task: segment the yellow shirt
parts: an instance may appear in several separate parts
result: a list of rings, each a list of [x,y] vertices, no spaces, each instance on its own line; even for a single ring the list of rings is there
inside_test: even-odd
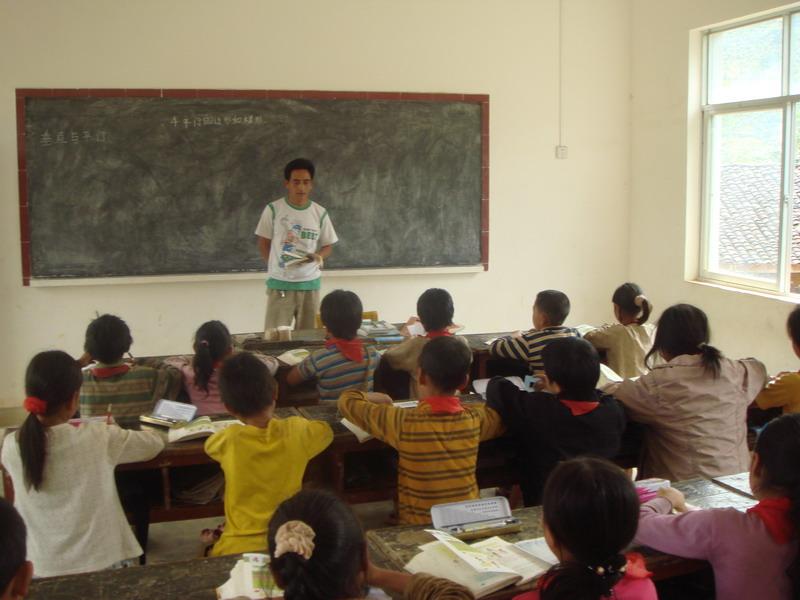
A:
[[[269,520],[279,504],[300,491],[303,477],[308,461],[327,447],[334,437],[329,424],[319,421],[311,421],[298,416],[285,419],[272,418],[264,429],[248,425],[233,425],[211,436],[205,443],[205,452],[220,464],[225,476],[225,528],[222,536],[213,546],[211,555],[216,556],[245,552],[264,551],[267,547],[266,533]]]
[[[800,412],[800,373],[787,373],[775,382],[767,385],[758,395],[755,400],[759,408],[766,409],[779,407],[783,407],[783,414],[795,413]]]
[[[397,449],[399,457],[398,472],[398,502],[399,522],[406,524],[426,524],[431,522],[430,509],[432,505],[478,498],[478,487],[475,474],[479,442],[500,435],[504,429],[499,415],[493,410],[481,405],[464,405],[463,411],[454,414],[434,413],[424,399],[415,409],[405,409],[386,404],[369,402],[363,392],[352,390],[343,393],[338,400],[339,409],[346,418],[384,442]]]

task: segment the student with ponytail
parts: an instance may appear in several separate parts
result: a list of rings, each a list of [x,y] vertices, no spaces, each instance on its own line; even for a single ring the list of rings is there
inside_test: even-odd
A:
[[[127,562],[143,553],[128,524],[115,488],[114,469],[118,464],[149,460],[163,450],[164,442],[158,433],[122,430],[117,426],[99,422],[91,422],[75,427],[67,422],[77,411],[82,378],[79,364],[63,351],[47,351],[35,355],[27,367],[25,379],[26,395],[24,406],[29,414],[18,432],[6,436],[2,449],[2,462],[14,484],[16,506],[28,527],[28,557],[33,563],[38,576],[51,576],[99,570]]]
[[[737,360],[728,359],[716,348],[709,344],[710,334],[707,316],[699,308],[686,304],[677,304],[666,309],[660,318],[653,345],[647,356],[648,363],[655,354],[662,359],[650,372],[635,381],[629,380],[607,386],[604,390],[611,393],[624,404],[631,420],[647,425],[644,459],[642,472],[644,477],[660,477],[672,480],[683,480],[698,476],[715,477],[745,471],[749,462],[746,423],[746,409],[765,385],[766,371],[762,363],[752,358]]]
[[[754,598],[761,600],[800,599],[800,560],[797,541],[800,522],[800,414],[790,414],[771,421],[758,437],[750,468],[750,485],[758,504],[744,512],[732,508],[701,510],[688,506],[679,490],[668,488],[661,491],[662,496],[641,505],[636,542],[670,554],[709,561],[714,571],[716,597],[721,599]],[[671,514],[674,508],[679,514]]]
[[[408,600],[425,600],[435,598],[447,600],[470,600],[474,597],[469,590],[456,583],[424,574],[413,575],[378,568],[369,561],[364,533],[359,521],[345,503],[329,492],[312,490],[304,490],[283,502],[276,510],[269,523],[267,540],[271,555],[270,568],[277,584],[283,588],[285,600],[341,600],[366,598],[370,587],[381,588]]]
[[[218,382],[218,372],[223,360],[233,353],[233,343],[228,329],[222,321],[212,320],[202,324],[195,334],[193,344],[194,356],[190,359],[179,357],[167,359],[165,363],[180,370],[182,374],[184,389],[191,403],[199,408],[196,415],[200,416],[227,412],[220,397]],[[277,371],[278,363],[275,357],[253,354],[266,365],[273,377]]]
[[[620,468],[605,460],[585,457],[562,462],[553,471],[547,481],[543,497],[543,522],[547,544],[560,562],[541,577],[537,590],[517,596],[513,600],[599,600],[603,598],[613,598],[617,600],[657,600],[657,594],[640,554],[622,554],[636,533],[639,501],[634,485]]]
[[[603,326],[587,333],[583,336],[599,351],[605,352],[606,361],[609,367],[625,379],[646,374],[648,370],[644,358],[652,346],[655,326],[647,322],[653,306],[636,283],[625,283],[617,288],[611,298],[617,323]]]

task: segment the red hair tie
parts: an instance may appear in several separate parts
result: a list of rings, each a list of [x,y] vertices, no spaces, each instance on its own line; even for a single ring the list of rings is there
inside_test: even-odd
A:
[[[25,398],[23,406],[29,413],[36,415],[42,415],[46,413],[47,407],[47,403],[39,398],[34,396],[30,396]]]

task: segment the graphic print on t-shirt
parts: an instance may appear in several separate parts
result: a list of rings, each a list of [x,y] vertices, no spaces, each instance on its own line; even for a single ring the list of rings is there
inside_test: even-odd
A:
[[[298,259],[315,250],[316,242],[320,231],[304,227],[299,223],[291,223],[288,217],[284,216],[280,220],[286,233],[281,244],[281,252],[278,263],[280,268],[284,269],[293,263],[297,263]]]

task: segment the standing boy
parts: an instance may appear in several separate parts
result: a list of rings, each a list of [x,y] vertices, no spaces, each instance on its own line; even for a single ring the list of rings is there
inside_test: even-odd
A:
[[[800,372],[782,372],[773,378],[754,400],[757,406],[764,410],[781,407],[783,414],[800,412]],[[795,355],[800,359],[800,306],[796,306],[787,319],[787,329]]]
[[[315,317],[319,303],[320,271],[324,261],[331,253],[333,245],[338,239],[327,211],[321,206],[310,199],[315,171],[314,165],[310,160],[299,158],[288,163],[284,170],[285,186],[287,190],[287,196],[270,203],[265,207],[255,231],[258,238],[258,247],[261,255],[268,266],[267,293],[268,300],[265,322],[265,329],[291,324],[294,318],[297,329],[310,329],[315,327]]]
[[[501,435],[503,428],[498,414],[480,405],[462,405],[456,391],[467,383],[472,351],[456,337],[435,338],[425,345],[420,355],[418,380],[421,399],[417,408],[404,409],[385,402],[390,399],[381,393],[369,397],[365,392],[347,391],[339,399],[339,410],[348,419],[398,451],[398,507],[400,524],[426,524],[431,522],[430,507],[438,504],[479,498],[476,471],[479,442]]]
[[[331,443],[334,434],[327,423],[293,416],[284,419],[273,417],[277,386],[266,365],[251,354],[243,352],[227,358],[220,368],[219,387],[222,400],[229,412],[244,423],[231,425],[208,438],[204,448],[209,457],[220,463],[225,476],[224,506],[225,510],[225,526],[222,536],[213,546],[210,555],[217,556],[247,552],[258,552],[266,549],[268,523],[279,504],[300,491],[307,463]]]
[[[581,337],[576,329],[562,326],[570,311],[570,302],[565,293],[555,290],[544,290],[537,294],[533,307],[532,319],[534,328],[524,333],[520,332],[514,335],[497,339],[490,347],[490,354],[494,357],[517,361],[522,365],[526,365],[528,371],[539,377],[543,371],[542,353],[547,344],[556,339],[568,337]]]
[[[334,290],[323,298],[321,305],[321,318],[327,333],[325,348],[313,352],[287,374],[287,383],[291,386],[316,377],[321,401],[336,402],[342,392],[351,389],[372,392],[374,373],[381,357],[373,345],[365,346],[357,336],[357,331],[361,323],[363,310],[361,301],[354,292],[342,290]]]
[[[419,397],[418,383],[416,377],[418,372],[419,358],[423,348],[432,338],[452,336],[449,328],[453,325],[454,305],[452,297],[445,289],[431,288],[421,294],[417,302],[417,312],[418,318],[425,330],[425,335],[410,337],[400,344],[391,347],[382,355],[392,369],[407,372],[411,378],[410,393],[411,398]],[[407,327],[403,327],[403,334],[407,335]],[[467,345],[465,338],[457,338],[463,341]]]
[[[487,390],[487,408],[500,415],[517,448],[518,464],[521,471],[521,486],[526,507],[540,504],[543,488],[548,475],[560,461],[577,456],[589,455],[612,459],[618,452],[626,423],[624,409],[617,399],[595,390],[600,372],[599,356],[593,346],[583,339],[567,337],[551,341],[542,351],[544,391],[530,393],[521,390],[504,378],[496,377],[490,381]]]

